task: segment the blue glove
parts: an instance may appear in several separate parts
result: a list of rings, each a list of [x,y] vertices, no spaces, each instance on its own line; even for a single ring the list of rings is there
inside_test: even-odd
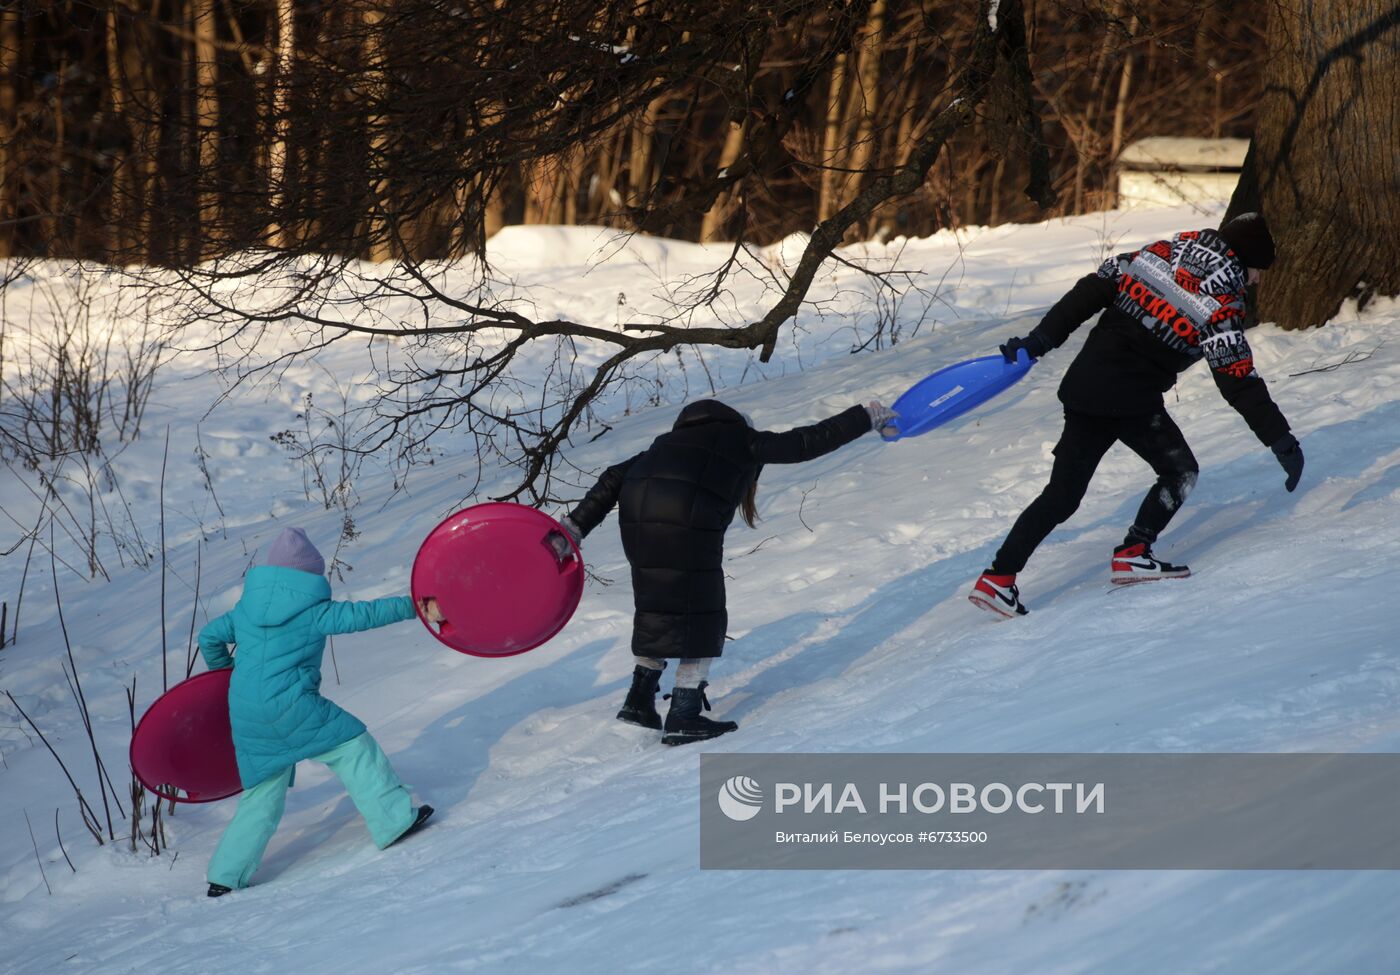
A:
[[[1273,444],[1271,448],[1287,475],[1285,487],[1288,492],[1293,492],[1299,483],[1304,466],[1304,458],[1299,441],[1290,433],[1285,435]]]
[[[1025,338],[1014,337],[998,347],[1006,362],[1013,363],[1017,360],[1017,352],[1023,348],[1032,360],[1036,360],[1049,351],[1039,337],[1033,333]]]

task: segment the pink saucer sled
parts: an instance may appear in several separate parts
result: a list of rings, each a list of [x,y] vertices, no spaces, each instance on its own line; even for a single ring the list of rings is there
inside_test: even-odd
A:
[[[563,628],[578,607],[586,577],[580,550],[569,540],[569,556],[558,558],[548,538],[555,533],[568,537],[556,521],[535,509],[514,503],[494,502],[476,505],[453,514],[436,527],[423,542],[415,558],[410,588],[416,605],[424,598],[435,598],[445,620],[439,627],[422,620],[439,641],[462,653],[486,657],[503,657],[525,652],[546,643]]]
[[[205,672],[176,685],[155,701],[143,715],[131,739],[129,755],[133,772],[147,789],[165,799],[191,803],[213,802],[243,791],[236,762],[227,701],[232,669]]]

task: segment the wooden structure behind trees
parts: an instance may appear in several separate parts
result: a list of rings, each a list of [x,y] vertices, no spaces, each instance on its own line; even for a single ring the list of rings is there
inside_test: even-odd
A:
[[[942,38],[970,36],[978,7],[950,0],[751,3],[619,0],[590,4],[552,0],[337,0],[15,0],[0,13],[0,253],[180,265],[252,246],[383,259],[453,257],[479,249],[488,234],[509,223],[595,223],[695,239],[769,241],[812,226],[850,203],[871,180],[903,166],[936,107],[946,102],[956,49]],[[1023,192],[1030,174],[1022,147],[1038,141],[1050,165],[1059,215],[1112,205],[1112,159],[1123,142],[1142,135],[1248,135],[1265,55],[1260,33],[1271,0],[1146,5],[1129,0],[1043,0],[1026,11],[1032,95],[1043,122],[1026,132],[1023,109],[994,91],[972,125],[955,133],[920,194],[878,206],[849,236],[924,235],[949,226],[1045,218]]]

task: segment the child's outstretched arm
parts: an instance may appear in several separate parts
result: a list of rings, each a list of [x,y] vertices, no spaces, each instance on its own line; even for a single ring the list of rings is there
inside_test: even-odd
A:
[[[324,603],[317,611],[315,624],[321,635],[333,635],[373,629],[414,618],[415,612],[412,600],[409,596],[398,596],[365,601],[337,601]]]
[[[751,431],[751,443],[755,458],[762,464],[788,464],[805,462],[827,454],[852,441],[872,429],[871,413],[863,406],[856,406],[817,423],[783,432]]]
[[[228,650],[228,646],[235,643],[235,634],[230,614],[226,613],[207,623],[201,630],[198,636],[198,641],[201,653],[209,670],[225,669],[233,666],[233,659]]]
[[[578,505],[567,517],[578,528],[580,537],[585,536],[601,523],[617,502],[627,470],[642,454],[637,455],[607,469]]]

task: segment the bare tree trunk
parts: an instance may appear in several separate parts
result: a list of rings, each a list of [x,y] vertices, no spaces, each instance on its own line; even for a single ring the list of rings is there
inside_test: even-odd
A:
[[[654,143],[657,122],[665,100],[659,97],[650,102],[645,113],[633,123],[630,145],[628,186],[629,190],[628,203],[634,206],[645,206],[655,184],[653,169]]]
[[[551,225],[560,223],[562,218],[562,205],[561,192],[565,179],[563,159],[551,158],[536,161],[530,164],[527,181],[524,223],[529,224],[540,224]]]
[[[885,0],[875,0],[870,9],[866,24],[864,42],[861,49],[858,76],[860,103],[857,107],[859,115],[854,144],[847,158],[850,172],[844,182],[841,198],[842,205],[859,193],[862,185],[862,172],[870,163],[874,147],[874,120],[880,115],[881,105],[879,79],[886,5]]]
[[[128,156],[125,151],[119,150],[113,156],[113,173],[110,187],[106,231],[106,256],[109,261],[119,260],[127,251],[127,212],[132,198]],[[113,115],[129,130],[128,111],[125,81],[122,76],[122,62],[117,30],[117,17],[114,9],[106,14],[106,49],[109,93]]]
[[[900,93],[904,99],[897,110],[898,125],[893,130],[893,141],[885,157],[894,159],[896,165],[903,165],[913,144],[913,128],[926,97],[921,75],[915,72],[914,67],[918,44],[906,42],[906,53],[901,72]]]
[[[159,182],[160,100],[154,81],[154,70],[148,59],[142,57],[138,44],[132,44],[126,50],[126,78],[139,78],[139,87],[133,89],[132,98],[137,117],[133,148],[141,162],[134,175],[138,185],[136,204],[135,229],[136,247],[148,263],[154,263],[158,255],[155,239],[155,203]],[[135,37],[138,43],[146,37],[139,29]]]
[[[197,215],[193,213],[193,200],[188,198],[188,174],[198,171],[198,114],[196,105],[197,85],[195,81],[196,65],[192,43],[181,43],[180,48],[180,80],[179,123],[176,136],[179,140],[179,155],[174,174],[166,177],[164,184],[166,191],[161,209],[167,214],[166,220],[176,226],[175,244],[170,250],[187,263],[197,263],[200,257],[199,229]],[[193,8],[191,0],[186,0],[180,6],[180,22],[186,38],[192,38]],[[173,197],[177,206],[169,206]]]
[[[561,163],[561,216],[563,224],[572,225],[578,223],[578,197],[588,157],[582,147],[572,150]]]
[[[590,195],[590,204],[593,208],[594,219],[604,223],[608,222],[605,218],[614,211],[615,207],[622,203],[623,199],[618,187],[624,160],[627,154],[628,133],[624,129],[612,135],[601,144],[594,158],[596,177],[595,192]]]
[[[60,215],[63,208],[63,181],[67,115],[64,102],[68,61],[66,56],[60,59],[54,98],[52,102],[54,117],[54,133],[50,166],[49,195],[43,225],[47,248],[52,248],[59,240]],[[50,250],[50,256],[69,256],[53,254]]]
[[[1101,144],[1096,125],[1099,94],[1104,81],[1109,54],[1113,41],[1112,31],[1105,31],[1096,60],[1083,115],[1084,138],[1076,145],[1076,158],[1073,206],[1076,213],[1084,212],[1085,185],[1088,166],[1094,159]],[[1113,9],[1114,17],[1121,13],[1121,1]]]
[[[216,42],[217,35],[214,0],[195,0],[194,11],[196,94],[195,114],[198,172],[197,179],[198,193],[196,214],[201,251],[217,246],[220,215],[219,140],[219,104]]]
[[[488,238],[492,236],[505,226],[505,203],[503,187],[497,186],[486,201],[483,227],[485,237]]]
[[[706,242],[722,239],[724,224],[733,197],[731,192],[727,191],[719,195],[703,217],[700,240]],[[731,121],[728,125],[728,131],[719,162],[720,172],[725,171],[738,160],[742,147],[745,126]]]
[[[1132,82],[1134,57],[1132,51],[1128,50],[1124,55],[1114,114],[1113,127],[1110,145],[1109,158],[1116,161],[1122,147],[1127,109]],[[1130,21],[1129,32],[1135,34],[1138,22],[1135,15]]]
[[[16,92],[14,81],[15,71],[19,61],[19,10],[16,4],[7,4],[0,11],[0,259],[14,255],[15,226],[12,222],[16,217],[18,208],[19,156],[17,141]]]
[[[288,204],[286,189],[287,185],[288,142],[290,135],[290,93],[291,75],[296,46],[294,0],[276,0],[277,29],[276,58],[273,71],[271,108],[274,133],[269,153],[268,176],[271,222],[268,232],[269,244],[276,248],[288,247],[290,242],[285,211]]]
[[[371,175],[369,260],[386,261],[393,257],[389,178],[384,169],[388,139],[389,120],[380,113],[385,97],[382,42],[379,27],[385,17],[383,11],[372,6],[365,8],[363,22],[366,29],[365,49],[370,105],[370,114],[366,121],[370,149],[369,170]]]
[[[1323,324],[1357,290],[1387,295],[1400,293],[1400,114],[1400,87],[1395,84],[1400,63],[1400,5],[1391,0],[1277,0],[1269,22],[1264,93],[1249,158],[1227,215],[1259,208],[1270,221],[1277,247],[1277,261],[1261,281],[1259,314],[1287,329]]]
[[[847,55],[843,52],[835,59],[830,82],[822,150],[820,158],[822,166],[831,167],[822,171],[818,203],[818,221],[824,221],[839,209],[839,197],[840,175],[836,168],[843,142],[841,135],[844,126],[845,84]]]

